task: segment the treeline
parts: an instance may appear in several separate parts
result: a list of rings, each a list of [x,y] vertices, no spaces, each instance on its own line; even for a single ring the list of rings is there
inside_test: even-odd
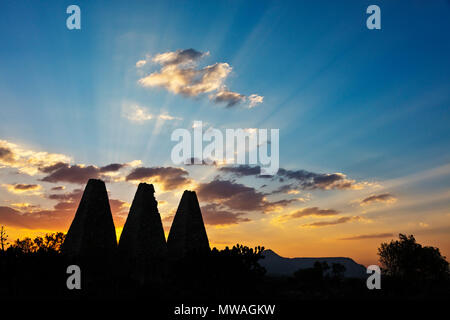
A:
[[[312,268],[301,269],[288,277],[276,277],[267,275],[265,270],[258,262],[264,258],[264,247],[250,248],[239,244],[220,250],[214,248],[206,255],[191,255],[172,264],[168,264],[163,281],[141,284],[120,272],[120,263],[117,263],[117,270],[108,270],[95,291],[77,290],[69,291],[66,286],[68,264],[60,250],[66,236],[61,232],[49,234],[41,237],[19,239],[8,245],[6,235],[2,231],[2,248],[0,252],[0,296],[10,298],[46,299],[51,298],[63,299],[84,298],[93,296],[107,298],[150,298],[168,301],[206,301],[226,299],[253,299],[287,301],[318,299],[364,299],[431,298],[446,299],[450,297],[449,264],[437,248],[419,245],[413,236],[400,234],[399,239],[386,243],[382,243],[378,251],[382,273],[381,290],[367,290],[366,279],[350,279],[344,277],[345,267],[339,264],[329,265],[323,262],[316,262]]]

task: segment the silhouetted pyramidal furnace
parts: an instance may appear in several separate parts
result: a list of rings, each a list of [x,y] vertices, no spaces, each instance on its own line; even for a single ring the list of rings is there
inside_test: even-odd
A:
[[[200,254],[209,252],[210,248],[208,239],[203,221],[199,204],[195,191],[184,191],[184,192],[173,221],[169,234],[167,243],[168,251],[170,258],[175,260],[183,258],[191,254]]]
[[[99,258],[110,260],[104,262],[110,262],[115,257],[117,246],[117,241],[115,229],[108,198],[106,187],[103,181],[95,179],[90,179],[87,184],[73,221],[69,229],[62,248],[64,254],[71,258],[84,258],[88,259]]]
[[[169,258],[174,261],[187,257],[210,252],[209,243],[198,200],[195,191],[184,191],[171,227],[167,243],[165,237],[160,215],[157,208],[157,202],[154,196],[155,191],[153,185],[141,183],[138,188],[123,229],[118,249],[114,224],[110,208],[107,191],[103,181],[90,178],[88,182],[77,210],[62,247],[64,255],[73,261],[82,263],[87,269],[91,279],[109,275],[103,275],[108,269],[109,264],[116,261],[120,261],[121,274],[132,277],[142,284],[154,280],[159,281],[164,277]]]
[[[157,206],[157,202],[154,196],[155,191],[153,185],[144,183],[140,183],[137,190],[119,241],[119,256],[123,271],[127,272],[134,278],[138,279],[141,283],[147,280],[155,280],[161,277],[167,256],[167,247],[162,222]]]

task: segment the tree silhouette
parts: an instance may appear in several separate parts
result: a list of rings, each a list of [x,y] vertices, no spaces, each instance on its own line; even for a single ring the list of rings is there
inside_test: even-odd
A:
[[[417,243],[413,235],[409,235],[399,234],[399,240],[393,241],[389,243],[382,243],[378,251],[379,259],[382,265],[384,274],[403,279],[413,280],[418,278],[423,279],[437,279],[448,278],[449,274],[449,265],[445,258],[440,253],[439,249],[431,246],[423,246]]]
[[[299,283],[307,286],[311,286],[319,284],[325,279],[326,273],[330,268],[327,262],[314,261],[315,262],[312,268],[302,268],[294,272],[294,277]]]
[[[17,239],[11,246],[9,249],[14,250],[20,253],[25,254],[29,254],[35,252],[36,252],[37,248],[32,239],[28,237],[26,237],[21,240],[22,239]]]
[[[51,251],[59,253],[61,252],[61,247],[65,239],[65,234],[61,232],[47,234],[43,237],[36,237],[33,241],[37,248],[37,251],[42,251],[47,252]]]
[[[345,270],[346,272],[346,267],[343,265],[339,263],[333,263],[332,266],[332,273],[334,278],[337,279],[342,279],[344,276]]]
[[[65,238],[65,234],[61,232],[47,234],[43,237],[38,236],[33,239],[27,237],[22,239],[18,239],[10,246],[11,250],[24,254],[39,253],[60,253],[62,244]]]

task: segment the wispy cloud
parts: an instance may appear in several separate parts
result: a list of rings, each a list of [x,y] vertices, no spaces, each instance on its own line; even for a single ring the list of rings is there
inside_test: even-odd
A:
[[[393,233],[380,233],[376,234],[367,234],[354,236],[342,238],[338,240],[360,240],[371,239],[375,239],[384,238],[393,237]]]
[[[285,220],[296,219],[305,217],[310,216],[334,216],[339,214],[340,212],[334,209],[321,209],[317,207],[310,207],[306,208],[303,208],[295,211],[289,214],[281,216],[281,220]]]
[[[181,118],[172,116],[166,113],[164,114],[155,115],[149,112],[148,108],[140,106],[136,104],[124,104],[122,107],[122,116],[131,121],[140,124],[146,123],[145,122],[153,119],[168,120],[168,121],[173,120],[181,120]]]
[[[361,200],[360,203],[361,206],[370,205],[374,203],[387,203],[385,204],[395,203],[397,200],[398,199],[391,194],[389,193],[383,193],[385,194],[372,195]]]
[[[353,221],[356,221],[361,220],[361,217],[357,216],[347,216],[349,217],[344,217],[334,220],[323,221],[315,222],[307,224],[302,225],[302,227],[322,227],[336,225],[346,223]]]

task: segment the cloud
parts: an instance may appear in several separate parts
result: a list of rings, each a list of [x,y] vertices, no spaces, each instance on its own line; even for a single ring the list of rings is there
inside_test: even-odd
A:
[[[393,233],[381,233],[377,234],[368,234],[355,236],[338,239],[341,240],[358,240],[371,239],[375,239],[384,238],[393,237]]]
[[[158,63],[164,66],[170,65],[174,65],[191,64],[203,57],[208,56],[209,52],[202,53],[191,48],[192,49],[178,50],[174,52],[169,52],[158,54],[153,58],[153,62]]]
[[[155,72],[139,80],[139,84],[145,87],[162,87],[170,92],[190,97],[198,96],[198,95],[215,91],[221,88],[225,79],[231,71],[231,67],[226,63],[217,63],[198,70],[191,67],[183,69],[176,65],[170,65],[162,68],[161,72]]]
[[[40,190],[42,187],[40,185],[36,184],[5,184],[2,186],[6,187],[9,192],[16,194],[21,194],[26,193],[37,194],[36,191]]]
[[[284,184],[286,185],[282,185],[276,189],[270,192],[270,194],[299,194],[300,192],[300,191],[292,189],[292,184]]]
[[[263,103],[263,96],[260,96],[256,94],[253,94],[248,97],[249,103],[249,108],[253,108],[257,106],[259,104]]]
[[[217,204],[213,203],[202,206],[201,211],[202,209],[202,214],[205,224],[210,225],[230,225],[237,224],[241,222],[245,222],[252,221],[248,218],[242,218],[241,216],[245,215],[245,213],[239,212],[236,213],[225,209],[221,206]]]
[[[39,152],[23,148],[17,144],[11,143],[5,140],[0,140],[0,166],[4,166],[10,168],[17,168],[20,173],[24,173],[30,175],[34,175],[38,173],[40,167],[55,165],[57,163],[70,161],[70,157],[62,154],[57,154],[45,152]]]
[[[361,220],[361,217],[357,216],[350,216],[348,217],[344,217],[334,220],[325,221],[315,222],[309,224],[305,224],[301,226],[303,227],[323,227],[328,226],[341,224],[353,221],[356,221]]]
[[[30,227],[27,223],[26,219],[23,218],[20,212],[12,208],[3,206],[0,206],[0,224],[11,227],[20,228],[30,228]]]
[[[29,203],[12,203],[11,206],[15,208],[17,208],[23,210],[32,211],[40,208],[40,206],[38,205],[33,205]]]
[[[249,211],[256,211],[269,212],[281,209],[293,202],[298,201],[295,199],[272,201],[267,200],[266,194],[256,191],[255,188],[246,186],[233,181],[223,180],[217,178],[207,183],[200,183],[197,188],[197,193],[201,201],[220,203],[232,210]]]
[[[228,199],[240,193],[242,194],[255,191],[255,189],[244,185],[236,183],[232,181],[215,179],[210,182],[206,183],[202,183],[198,185],[197,191],[198,195],[202,200],[207,201],[222,199]],[[261,198],[264,196],[262,194]]]
[[[228,107],[232,107],[241,102],[245,101],[246,99],[245,95],[239,94],[240,93],[230,91],[226,89],[222,89],[222,90],[216,93],[209,96],[211,100],[215,102],[216,103],[225,103],[227,108]]]
[[[308,216],[334,216],[339,214],[340,212],[336,210],[332,209],[321,209],[317,207],[310,207],[306,208],[300,209],[292,213],[287,215],[282,215],[281,220],[295,219],[302,218]]]
[[[384,203],[388,204],[395,203],[397,200],[397,198],[393,196],[394,195],[387,193],[383,193],[385,194],[373,195],[372,195],[362,200],[361,199],[360,205],[362,206],[366,205],[370,205],[374,203]]]
[[[16,184],[12,186],[14,190],[21,191],[37,190],[41,188],[41,186],[36,184]]]
[[[240,165],[238,166],[227,166],[219,168],[219,172],[229,173],[237,177],[254,176],[259,176],[260,172],[260,167],[258,166]],[[270,178],[272,176],[262,176]]]
[[[124,104],[122,108],[122,116],[131,121],[140,124],[146,123],[145,122],[153,119],[168,120],[166,121],[175,120],[181,120],[181,118],[172,116],[168,114],[163,114],[157,115],[151,114],[147,108],[134,104]]]
[[[180,94],[187,97],[195,97],[203,94],[210,93],[210,99],[216,103],[225,103],[227,107],[232,107],[242,102],[249,101],[249,109],[263,102],[263,97],[255,94],[253,94],[248,97],[242,94],[228,90],[225,85],[225,81],[233,69],[228,63],[219,62],[214,64],[202,67],[198,67],[198,61],[202,58],[209,55],[209,52],[202,53],[194,49],[186,49],[158,54],[152,58],[152,62],[161,65],[161,69],[139,79],[138,83],[144,87],[161,87],[174,94]],[[137,62],[137,67],[145,65],[142,60]]]
[[[70,202],[79,202],[81,199],[83,192],[83,190],[81,189],[75,189],[71,192],[68,192],[60,194],[49,194],[47,197],[48,199],[61,201]]]
[[[60,191],[65,190],[65,186],[55,186],[57,187],[52,187],[51,190],[54,191]]]
[[[317,173],[310,172],[303,170],[288,170],[281,167],[278,172],[279,177],[288,179],[292,180],[296,182],[299,188],[306,190],[320,189],[325,190],[340,189],[338,190],[349,189],[358,189],[362,187],[353,180],[347,179],[346,175],[341,173],[333,173],[329,174]]]
[[[201,162],[199,158],[192,157],[186,162],[188,162],[187,164],[185,163],[187,166],[196,165],[201,165],[216,166],[217,164],[217,162],[216,161],[209,158],[202,159]]]
[[[52,209],[42,209],[38,206],[33,206],[26,203],[12,204],[21,211],[8,207],[0,207],[0,224],[13,228],[35,229],[42,229],[66,232],[74,216],[82,197],[83,193],[83,189],[77,189],[61,194],[50,194],[45,197],[51,200],[56,200],[57,202]],[[109,199],[110,206],[116,227],[122,226],[126,218],[126,215],[130,204],[124,201],[116,199]]]
[[[5,227],[35,230],[41,229],[66,232],[74,216],[78,204],[73,205],[69,203],[59,203],[52,209],[46,210],[22,212],[8,207],[0,207],[0,224],[7,226]],[[125,220],[122,216],[124,214],[117,211],[127,207],[125,202],[118,200],[110,199],[111,209],[116,227],[122,226]]]
[[[260,175],[260,166],[238,165],[240,166],[222,167],[218,171],[231,174],[234,176],[239,177],[254,176],[260,178],[272,179],[276,178],[281,182],[289,181],[289,187],[305,190],[315,190],[313,189],[330,190],[334,189],[341,190],[350,189],[359,190],[370,184],[366,182],[360,182],[358,183],[354,180],[348,179],[346,175],[341,173],[316,173],[303,170],[290,170],[282,168],[279,169],[277,175],[273,176],[268,176]]]
[[[13,152],[8,148],[4,147],[0,147],[0,160],[1,160],[8,163],[12,162],[14,159]]]
[[[41,181],[57,183],[58,182],[65,182],[79,184],[85,184],[90,179],[99,179],[101,173],[99,168],[95,166],[89,165],[89,166],[65,164],[50,172],[50,174],[41,179]],[[44,173],[50,169],[48,168],[44,168]]]
[[[170,167],[140,167],[135,169],[126,176],[126,181],[145,181],[151,183],[160,183],[164,190],[170,190],[180,188],[192,182],[188,177],[188,172],[182,168]]]
[[[127,164],[123,164],[115,163],[114,164],[110,164],[102,167],[101,166],[99,171],[103,173],[106,172],[116,172],[128,165]]]
[[[40,180],[42,181],[55,183],[60,182],[64,182],[78,184],[85,184],[90,179],[102,179],[108,181],[110,180],[109,174],[117,172],[123,168],[128,166],[131,164],[121,164],[117,163],[111,164],[101,167],[91,165],[87,166],[83,165],[71,165],[67,163],[58,163],[48,167],[39,168],[41,172],[49,174]]]
[[[140,60],[136,62],[136,67],[139,68],[144,67],[142,66],[146,65],[147,61],[145,60]]]

